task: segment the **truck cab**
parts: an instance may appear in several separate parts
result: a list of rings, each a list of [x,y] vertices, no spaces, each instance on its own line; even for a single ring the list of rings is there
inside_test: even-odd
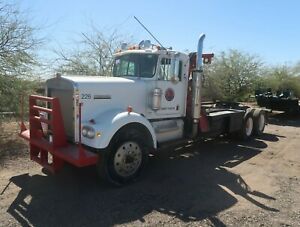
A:
[[[145,92],[144,97],[142,94],[138,94],[139,97],[143,102],[145,110],[142,114],[151,124],[155,132],[157,142],[164,142],[170,140],[174,140],[182,137],[184,124],[182,118],[186,117],[186,107],[187,89],[189,76],[188,72],[189,66],[189,58],[186,54],[171,50],[161,50],[160,46],[153,45],[148,41],[143,41],[143,43],[148,43],[148,45],[129,47],[129,50],[121,51],[116,54],[113,72],[113,77],[120,76],[137,81],[143,81]],[[168,134],[168,128],[173,128]],[[130,95],[126,97],[130,100]],[[134,110],[136,108],[132,106]]]
[[[155,119],[179,117],[185,117],[185,109],[188,79],[189,58],[186,54],[170,50],[160,50],[159,46],[151,45],[147,47],[140,46],[138,50],[126,50],[116,54],[114,63],[113,72],[113,77],[123,77],[135,80],[140,80],[145,82],[145,87],[147,96],[144,102],[145,104],[145,113],[143,113],[147,119]],[[152,97],[159,94],[162,97],[160,101]]]

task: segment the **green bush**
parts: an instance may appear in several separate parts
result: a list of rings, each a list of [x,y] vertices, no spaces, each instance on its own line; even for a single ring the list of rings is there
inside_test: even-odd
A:
[[[207,99],[229,101],[248,101],[251,95],[254,95],[256,89],[266,90],[266,89],[271,88],[273,92],[280,90],[282,91],[287,89],[291,90],[295,97],[300,97],[300,77],[298,72],[300,71],[300,64],[296,65],[297,67],[278,66],[274,67],[267,67],[263,65],[258,57],[235,50],[230,50],[216,55],[211,65],[205,65],[204,71],[205,79],[204,87],[202,91],[203,96]]]
[[[255,88],[255,84],[261,73],[262,64],[260,60],[255,56],[250,55],[246,53],[241,52],[237,50],[230,50],[227,52],[223,52],[216,56],[213,61],[211,65],[205,67],[205,71],[206,79],[204,93],[205,95],[215,99],[227,101],[243,101],[248,98],[250,94],[252,94]]]
[[[28,111],[28,95],[31,94],[35,93],[39,83],[38,82],[34,80],[22,79],[14,77],[10,77],[0,76],[0,112],[14,112],[18,114],[20,111],[20,102],[23,95],[25,111]]]
[[[283,91],[287,89],[291,90],[296,97],[300,97],[300,78],[299,76],[295,76],[295,74],[289,67],[285,66],[280,66],[282,67],[276,67],[269,69],[264,77],[260,79],[260,82],[255,86],[259,89],[267,90],[265,89],[271,88],[274,93],[278,90]]]

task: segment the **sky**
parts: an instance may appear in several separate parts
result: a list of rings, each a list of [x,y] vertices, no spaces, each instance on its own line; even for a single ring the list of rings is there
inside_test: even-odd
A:
[[[27,11],[32,25],[40,27],[42,36],[46,37],[47,42],[39,51],[47,57],[54,57],[53,49],[69,49],[75,47],[76,41],[80,40],[80,32],[90,32],[92,24],[105,33],[117,28],[120,34],[129,35],[136,41],[147,39],[154,41],[132,17],[136,15],[163,45],[181,51],[187,50],[195,52],[199,35],[205,33],[204,51],[216,53],[230,49],[236,49],[258,56],[268,65],[283,64],[292,64],[300,61],[300,1],[294,0],[279,1],[273,0],[200,0],[188,1],[151,0],[146,1],[140,0],[113,0],[107,1],[91,0],[18,0],[21,10]]]

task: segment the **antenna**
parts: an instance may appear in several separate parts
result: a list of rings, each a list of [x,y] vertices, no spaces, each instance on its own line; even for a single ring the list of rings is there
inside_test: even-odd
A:
[[[134,16],[134,19],[148,32],[152,37],[153,38],[154,38],[157,43],[164,49],[166,49],[158,40],[146,27],[142,24],[138,18]]]

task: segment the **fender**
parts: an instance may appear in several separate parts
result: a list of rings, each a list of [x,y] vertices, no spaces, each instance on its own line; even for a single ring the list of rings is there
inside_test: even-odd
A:
[[[83,122],[82,126],[83,125],[88,125],[94,128],[96,132],[100,132],[100,136],[96,136],[95,138],[91,139],[82,136],[82,143],[86,145],[97,149],[101,149],[106,148],[109,144],[112,138],[119,129],[124,126],[130,123],[139,123],[146,127],[150,133],[152,137],[153,146],[156,150],[157,144],[156,135],[152,126],[146,118],[140,114],[134,112],[130,112],[118,109],[110,110],[99,115],[94,119],[95,123],[93,124],[89,122]]]

